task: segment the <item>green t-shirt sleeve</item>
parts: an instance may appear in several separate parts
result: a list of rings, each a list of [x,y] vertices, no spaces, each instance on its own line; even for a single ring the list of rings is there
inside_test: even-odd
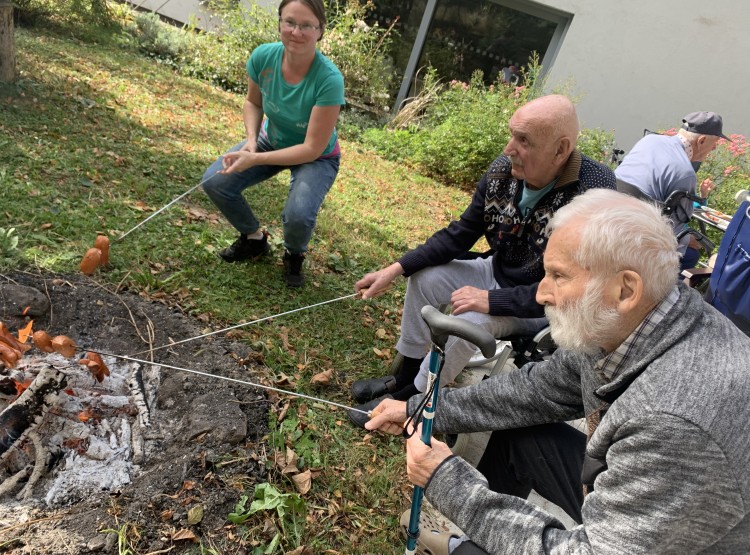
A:
[[[329,75],[324,79],[319,88],[315,103],[316,106],[336,106],[345,104],[344,91],[344,83],[343,76],[337,71],[331,71]]]

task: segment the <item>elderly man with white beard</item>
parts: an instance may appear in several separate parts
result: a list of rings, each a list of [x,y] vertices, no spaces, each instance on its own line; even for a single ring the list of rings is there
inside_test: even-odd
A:
[[[558,349],[551,358],[465,388],[441,390],[433,430],[445,433],[493,431],[488,446],[476,470],[437,439],[428,448],[416,433],[407,442],[407,475],[414,484],[424,487],[427,499],[467,535],[458,537],[421,525],[420,552],[466,554],[531,553],[705,553],[716,554],[747,553],[750,545],[750,373],[750,339],[692,290],[673,280],[679,263],[671,227],[654,206],[610,190],[590,190],[559,210],[551,221],[552,232],[544,257],[545,276],[538,288],[537,299],[545,308]],[[398,434],[420,399],[412,398],[408,403],[385,400],[375,410],[365,428]],[[578,524],[568,530],[557,518],[525,500],[531,488],[559,506]],[[564,422],[586,416],[588,434],[583,434]]]

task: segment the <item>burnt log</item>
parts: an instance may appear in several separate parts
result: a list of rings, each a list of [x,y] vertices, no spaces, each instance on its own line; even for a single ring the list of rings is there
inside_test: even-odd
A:
[[[50,407],[54,405],[60,393],[66,385],[66,380],[63,374],[51,366],[46,366],[37,376],[25,391],[19,396],[17,400],[0,413],[0,461],[3,456],[17,441],[30,432],[41,422]]]

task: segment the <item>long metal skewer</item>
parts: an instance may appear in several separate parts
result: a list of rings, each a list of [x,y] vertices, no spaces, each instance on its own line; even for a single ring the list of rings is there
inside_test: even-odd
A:
[[[359,292],[347,295],[325,301],[262,318],[249,322],[237,324],[229,327],[204,334],[163,345],[131,354],[130,356],[135,356],[175,346],[180,344],[214,335],[242,327],[247,326],[261,322],[278,317],[290,314],[311,308],[328,304],[357,296]]]
[[[120,241],[128,235],[171,206],[183,198],[208,181],[216,175],[216,172],[192,187],[152,214],[116,239],[114,241]]]
[[[371,413],[360,409],[324,399],[274,387],[251,382],[199,371],[167,364],[139,359],[128,356],[109,353],[92,349],[77,348],[80,351],[94,352],[99,354],[137,363],[156,366],[190,373],[207,377],[219,379],[270,391],[302,398],[331,405],[346,410],[351,410],[365,414],[369,416]]]

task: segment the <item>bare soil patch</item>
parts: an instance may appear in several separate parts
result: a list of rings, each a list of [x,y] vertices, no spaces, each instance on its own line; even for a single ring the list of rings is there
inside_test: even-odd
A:
[[[0,552],[46,554],[118,553],[115,534],[101,532],[127,525],[139,553],[177,553],[197,552],[191,535],[226,546],[226,517],[234,508],[240,489],[265,480],[265,452],[262,438],[267,432],[269,403],[262,391],[239,384],[164,367],[142,364],[144,375],[150,376],[146,394],[150,425],[140,430],[141,450],[129,483],[114,490],[95,491],[61,506],[49,506],[44,495],[65,463],[65,446],[52,454],[43,479],[35,484],[30,499],[17,500],[20,486],[0,498]],[[34,329],[70,336],[82,350],[74,358],[81,358],[87,349],[121,355],[129,355],[207,333],[202,324],[173,307],[105,286],[85,277],[21,274],[0,276],[0,319],[14,332],[34,319]],[[247,361],[252,358],[249,348],[220,334],[167,348],[139,354],[136,358],[241,380],[257,381],[259,372]],[[34,455],[30,440],[17,447]],[[10,478],[9,471],[0,468],[0,484]],[[241,541],[233,543],[237,553],[244,552]],[[23,316],[31,298],[34,307]],[[39,434],[45,433],[44,421],[39,427]],[[13,399],[4,399],[3,407]]]

